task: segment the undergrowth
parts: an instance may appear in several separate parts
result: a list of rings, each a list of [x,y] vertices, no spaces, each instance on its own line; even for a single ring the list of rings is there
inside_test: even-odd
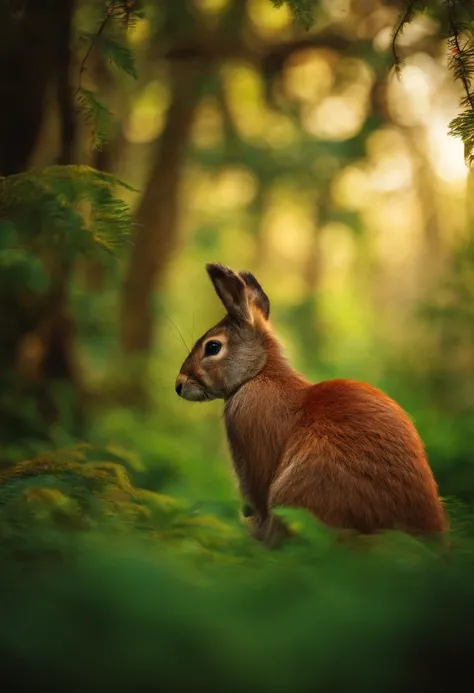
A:
[[[337,545],[332,534],[304,513],[287,509],[283,513],[297,536],[279,551],[268,552],[250,538],[236,503],[197,505],[134,485],[142,470],[136,457],[112,446],[83,445],[2,468],[0,475],[0,555],[2,563],[0,598],[0,647],[4,676],[12,682],[6,691],[47,685],[48,690],[250,690],[254,691],[325,690],[413,690],[434,676],[440,685],[450,666],[468,667],[463,649],[472,641],[474,543],[468,509],[452,500],[446,502],[453,522],[451,554],[402,534],[390,533],[369,544]],[[453,638],[461,644],[454,651],[450,643]]]

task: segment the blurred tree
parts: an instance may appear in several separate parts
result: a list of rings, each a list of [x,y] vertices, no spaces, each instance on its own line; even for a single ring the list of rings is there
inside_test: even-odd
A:
[[[62,163],[70,163],[74,138],[74,116],[69,79],[71,64],[71,25],[74,6],[74,0],[53,0],[39,4],[33,0],[11,0],[4,9],[0,30],[0,102],[8,107],[2,107],[0,118],[1,131],[9,135],[3,137],[0,146],[0,176],[17,173],[27,168],[42,126],[45,111],[47,90],[54,84],[61,125],[61,149],[58,157]]]
[[[0,274],[0,314],[2,402],[0,409],[0,425],[3,442],[16,436],[35,434],[42,427],[43,433],[61,421],[66,402],[57,400],[55,384],[66,385],[69,392],[70,432],[81,433],[83,417],[81,375],[75,352],[75,327],[68,303],[68,292],[77,256],[95,245],[111,251],[128,224],[127,209],[112,193],[118,182],[111,177],[98,176],[91,170],[66,166],[74,162],[80,149],[74,95],[80,96],[80,86],[75,91],[72,72],[75,62],[76,29],[72,22],[75,5],[73,0],[50,1],[42,4],[12,0],[3,15],[0,31],[0,94],[3,104],[9,104],[1,111],[0,122],[4,134],[0,148],[0,222],[2,228]],[[52,111],[57,113],[58,136],[44,149],[47,162],[60,164],[42,172],[20,173],[29,166],[37,147],[43,145],[42,130]],[[113,222],[117,225],[115,240],[110,237]],[[114,12],[121,16],[120,3],[114,2]],[[80,104],[85,117],[89,116],[83,98]]]
[[[154,291],[162,285],[163,276],[177,243],[180,186],[188,141],[198,100],[198,91],[200,72],[196,67],[178,64],[170,70],[171,101],[166,122],[144,192],[136,214],[137,231],[124,286],[122,329],[122,343],[126,353],[147,353],[152,346],[154,316],[152,300]]]
[[[75,140],[75,116],[69,78],[71,67],[71,25],[74,6],[73,0],[52,0],[46,4],[11,2],[2,17],[0,32],[0,101],[5,105],[0,112],[0,126],[4,136],[0,145],[0,174],[4,176],[19,173],[28,167],[44,120],[47,93],[54,86],[60,122],[60,145],[56,158],[59,163],[72,163]],[[7,373],[15,371],[19,377],[28,379],[24,366],[25,360],[31,359],[33,350],[40,358],[42,375],[40,379],[65,378],[79,389],[79,376],[72,345],[74,329],[66,304],[66,285],[71,263],[64,257],[49,256],[51,270],[49,287],[43,295],[30,294],[26,311],[22,294],[7,291],[2,297],[0,325],[3,347],[3,367]],[[43,415],[47,421],[56,418],[48,388],[44,387],[39,399]]]
[[[153,344],[154,324],[153,293],[163,287],[167,267],[178,242],[178,200],[185,156],[189,147],[189,158],[207,170],[218,171],[224,163],[250,166],[262,189],[258,199],[263,199],[268,188],[283,175],[302,176],[309,191],[325,175],[321,172],[308,174],[308,164],[319,156],[341,154],[347,148],[349,157],[361,155],[361,144],[336,146],[316,143],[312,137],[307,138],[302,160],[297,153],[300,142],[286,162],[276,162],[272,146],[248,141],[239,134],[233,110],[228,102],[224,67],[229,64],[245,64],[262,73],[268,112],[285,112],[285,106],[275,102],[274,95],[284,69],[291,57],[310,49],[329,50],[340,56],[371,55],[377,68],[387,63],[373,52],[370,41],[361,40],[352,42],[350,37],[336,29],[328,28],[308,34],[301,28],[295,28],[295,37],[279,41],[269,40],[259,35],[249,17],[249,2],[232,2],[225,3],[211,25],[199,3],[171,2],[162,7],[163,16],[158,33],[153,40],[166,47],[160,57],[167,60],[171,98],[166,124],[157,143],[157,149],[142,199],[136,214],[137,226],[136,242],[132,251],[124,288],[122,308],[121,342],[125,353],[146,356]],[[199,90],[217,99],[224,123],[226,141],[212,152],[189,146],[192,124],[200,100]],[[295,3],[297,17],[309,19],[310,3],[300,12]],[[294,119],[291,105],[287,115]],[[369,130],[364,130],[364,138]]]

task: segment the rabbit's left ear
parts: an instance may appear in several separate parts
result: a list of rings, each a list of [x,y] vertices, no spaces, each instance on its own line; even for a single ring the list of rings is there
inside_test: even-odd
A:
[[[216,292],[227,311],[230,316],[239,322],[253,323],[253,319],[249,304],[248,295],[246,285],[242,277],[235,273],[227,267],[219,264],[207,264],[206,269]]]
[[[244,281],[247,287],[247,293],[250,304],[256,307],[263,315],[266,320],[268,320],[270,312],[270,302],[268,297],[263,290],[260,284],[257,280],[254,275],[249,272],[239,272],[240,275]]]

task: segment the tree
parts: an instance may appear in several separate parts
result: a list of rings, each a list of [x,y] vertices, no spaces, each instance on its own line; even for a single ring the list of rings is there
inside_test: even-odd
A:
[[[72,25],[74,6],[73,0],[50,1],[42,4],[12,0],[2,17],[0,81],[2,103],[9,106],[0,113],[0,123],[5,134],[0,149],[0,306],[0,342],[2,395],[0,407],[0,433],[4,443],[19,434],[18,425],[25,436],[48,435],[48,429],[61,421],[61,405],[54,391],[54,383],[65,384],[70,391],[73,423],[70,432],[80,433],[84,414],[80,370],[75,351],[75,327],[68,303],[68,293],[77,258],[84,253],[109,253],[122,244],[130,225],[128,207],[113,193],[122,184],[113,177],[82,166],[73,165],[82,144],[78,138],[77,107],[86,119],[90,116],[82,85],[74,85],[76,30]],[[59,116],[59,150],[49,152],[51,166],[40,172],[28,169],[47,115],[46,99],[52,92]],[[115,2],[107,10],[106,18],[123,17],[122,4]],[[120,45],[115,42],[115,52],[120,54]]]

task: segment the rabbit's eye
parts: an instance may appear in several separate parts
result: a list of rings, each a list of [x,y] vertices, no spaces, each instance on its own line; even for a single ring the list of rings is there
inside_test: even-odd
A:
[[[206,356],[210,356],[218,354],[220,351],[222,346],[221,342],[220,342],[216,340],[212,340],[208,342],[207,342],[205,346],[205,351],[204,355]]]

